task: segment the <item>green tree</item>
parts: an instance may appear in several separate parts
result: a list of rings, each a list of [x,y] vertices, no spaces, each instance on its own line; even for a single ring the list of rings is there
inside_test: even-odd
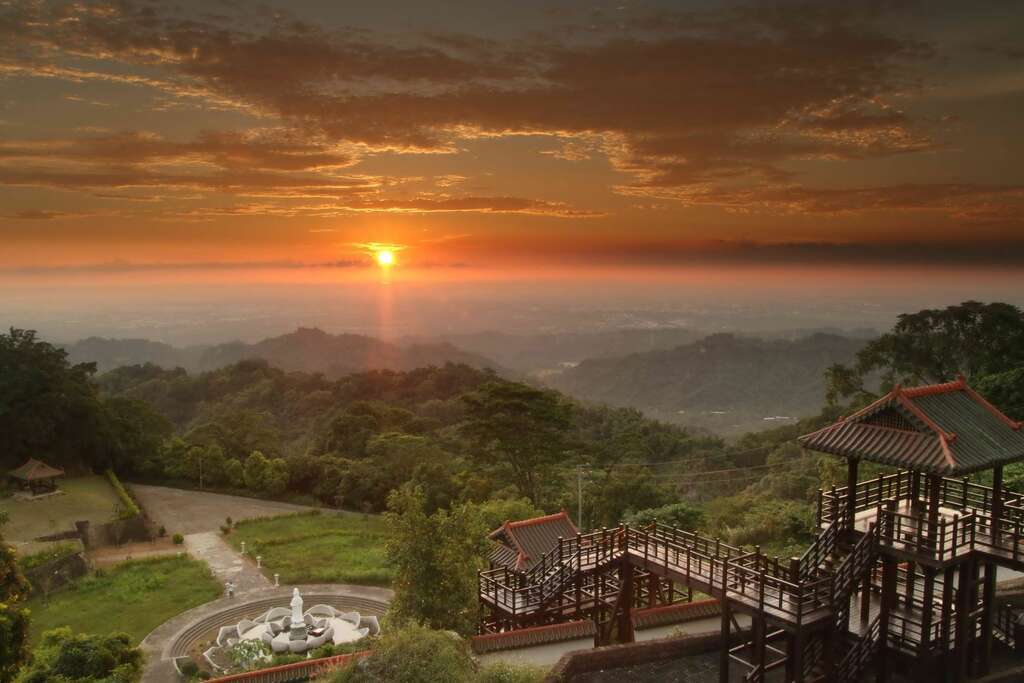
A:
[[[226,481],[232,486],[240,488],[245,485],[244,465],[236,458],[230,458],[225,465],[224,470]]]
[[[8,334],[0,334],[0,459],[11,466],[42,454],[54,464],[78,464],[83,462],[96,467],[107,467],[113,449],[107,429],[107,418],[90,377],[95,371],[94,364],[70,364],[64,351],[37,339],[35,332],[11,328]]]
[[[19,569],[13,549],[5,543],[0,534],[0,683],[6,683],[11,681],[28,655],[29,614],[20,604],[26,597],[31,588]],[[0,527],[6,522],[6,515],[0,512]]]
[[[634,527],[644,526],[656,521],[659,526],[675,527],[682,530],[691,531],[698,530],[704,523],[704,514],[700,508],[685,502],[678,502],[655,508],[640,510],[626,517],[624,521]]]
[[[1024,366],[1024,312],[1011,304],[968,301],[945,309],[927,309],[911,314],[900,315],[896,324],[891,331],[866,346],[858,355],[855,367],[835,366],[829,373],[828,395],[834,399],[851,397],[867,391],[863,383],[875,373],[880,373],[883,390],[897,383],[909,385],[950,381],[961,373],[970,380]]]
[[[262,479],[261,490],[269,495],[274,496],[280,495],[287,490],[289,478],[289,469],[288,462],[281,458],[275,458],[268,461]]]
[[[262,452],[258,451],[253,451],[246,460],[244,466],[244,482],[246,487],[254,492],[263,490],[269,462]]]
[[[149,404],[137,399],[122,397],[110,397],[103,400],[102,407],[106,416],[107,431],[110,443],[110,461],[115,468],[122,468],[136,471],[140,466],[157,458],[165,440],[171,436],[173,428],[169,421]]]
[[[555,465],[564,460],[572,445],[568,438],[572,412],[571,405],[554,392],[538,390],[520,383],[495,381],[485,384],[477,391],[464,397],[467,408],[467,420],[462,429],[463,434],[469,438],[479,462],[487,464],[498,463],[504,466],[513,478],[512,482],[536,505],[556,480]]]
[[[1003,372],[982,377],[975,385],[975,389],[993,404],[1010,417],[1016,420],[1024,420],[1024,365]]]
[[[132,645],[130,637],[123,633],[105,635],[75,634],[67,626],[45,632],[33,653],[31,661],[18,678],[18,683],[52,683],[56,681],[99,683],[133,683],[141,679],[143,656],[141,651]]]
[[[476,668],[470,651],[465,641],[449,633],[411,624],[396,630],[385,632],[370,656],[361,662],[345,667],[331,679],[331,683],[384,683],[388,682],[417,683],[473,683],[476,679]]]
[[[532,504],[528,499],[522,498],[515,499],[492,499],[477,505],[477,511],[481,518],[483,526],[488,530],[494,530],[506,522],[528,519],[543,515],[544,511]]]
[[[432,628],[450,629],[465,635],[471,634],[476,627],[477,593],[477,572],[483,565],[483,558],[488,546],[486,537],[487,529],[480,514],[472,505],[462,505],[428,514],[424,495],[419,488],[407,485],[391,494],[385,517],[390,533],[386,548],[389,562],[396,570],[394,583],[395,597],[391,604],[392,615],[399,621],[421,623]]]

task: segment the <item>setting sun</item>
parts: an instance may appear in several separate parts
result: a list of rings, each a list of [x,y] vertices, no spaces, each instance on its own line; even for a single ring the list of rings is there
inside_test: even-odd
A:
[[[378,264],[382,267],[386,268],[395,264],[395,256],[393,251],[387,250],[376,251],[375,257]]]

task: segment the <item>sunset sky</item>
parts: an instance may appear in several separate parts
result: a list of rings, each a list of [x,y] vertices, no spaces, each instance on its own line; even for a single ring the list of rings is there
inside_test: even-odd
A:
[[[254,268],[284,264],[329,268],[374,267],[373,245],[393,245],[397,268],[669,267],[700,262],[919,264],[1024,267],[1024,5],[1012,2],[826,2],[743,4],[696,2],[320,2],[7,2],[0,2],[0,265],[8,273],[67,269]]]

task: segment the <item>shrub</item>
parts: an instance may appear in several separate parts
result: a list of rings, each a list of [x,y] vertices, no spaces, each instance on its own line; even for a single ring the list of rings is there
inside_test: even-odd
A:
[[[111,485],[114,489],[121,503],[121,518],[125,519],[135,517],[141,515],[141,510],[126,490],[113,470],[107,469],[106,474],[107,478]]]
[[[75,544],[65,543],[60,543],[35,553],[19,557],[18,563],[22,570],[28,570],[42,565],[77,553],[80,549]]]
[[[184,539],[183,535],[179,533],[175,533],[172,537],[172,542],[176,545],[180,545],[184,543]]]
[[[48,683],[54,681],[98,680],[131,682],[138,680],[141,674],[143,659],[142,651],[131,645],[131,638],[125,633],[105,635],[74,634],[70,628],[62,627],[44,633],[34,652],[31,664],[24,669],[18,679],[24,683]]]
[[[161,525],[158,530],[158,536],[162,538],[166,536],[166,530],[165,526]]]
[[[544,680],[547,673],[545,669],[537,667],[513,665],[506,662],[498,662],[481,668],[473,683],[540,683]]]
[[[330,683],[372,683],[398,681],[405,683],[435,683],[442,680],[448,683],[472,683],[476,675],[475,666],[466,642],[453,633],[433,630],[417,625],[413,625],[383,634],[372,654],[360,661],[349,664],[330,679]]]
[[[198,675],[199,669],[197,664],[193,660],[188,660],[180,665],[179,667],[181,674],[187,678]]]

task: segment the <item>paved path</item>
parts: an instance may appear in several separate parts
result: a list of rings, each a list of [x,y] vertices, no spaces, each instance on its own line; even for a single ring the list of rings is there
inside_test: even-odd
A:
[[[255,563],[245,558],[223,540],[219,532],[202,532],[185,535],[184,540],[185,548],[190,555],[207,563],[216,578],[224,585],[229,581],[234,584],[236,593],[241,594],[272,587],[272,583],[257,569]]]
[[[256,517],[271,516],[307,511],[314,508],[308,506],[200,491],[129,483],[130,488],[150,518],[156,523],[165,527],[168,535],[180,533],[184,535],[217,530],[229,516],[235,521]]]

